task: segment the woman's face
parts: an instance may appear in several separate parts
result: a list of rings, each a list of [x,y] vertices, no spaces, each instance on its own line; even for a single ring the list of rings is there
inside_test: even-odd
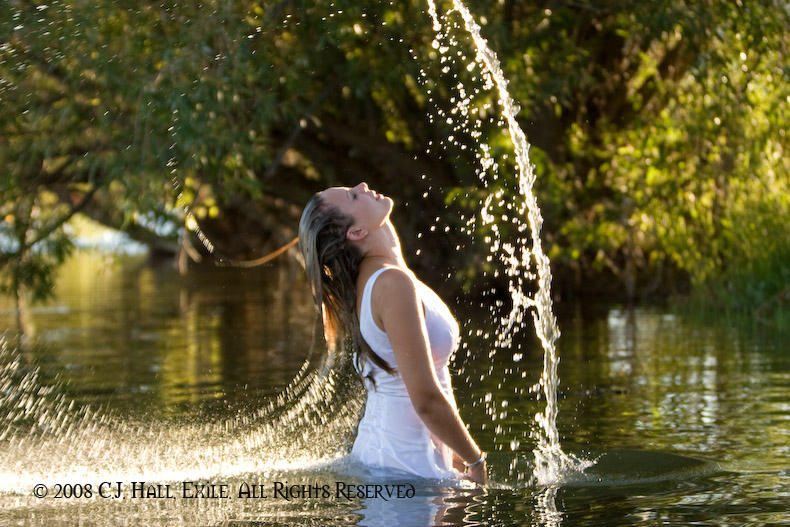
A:
[[[332,187],[320,192],[321,197],[327,204],[337,207],[341,212],[350,216],[355,220],[349,232],[362,229],[369,232],[379,228],[387,221],[392,210],[394,203],[392,199],[379,194],[369,189],[367,183],[363,182],[354,187]]]

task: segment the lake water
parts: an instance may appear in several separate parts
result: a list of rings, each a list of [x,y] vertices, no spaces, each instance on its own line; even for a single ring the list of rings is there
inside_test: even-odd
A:
[[[454,383],[461,414],[481,447],[489,452],[491,487],[483,491],[462,485],[415,481],[363,470],[343,462],[363,400],[357,385],[346,380],[314,377],[321,364],[320,343],[313,340],[314,316],[301,268],[280,264],[247,271],[209,267],[180,277],[170,266],[152,266],[141,256],[114,256],[82,251],[62,268],[54,299],[31,309],[35,337],[27,344],[6,336],[0,349],[0,524],[5,525],[542,525],[777,525],[790,523],[790,348],[786,337],[767,331],[692,320],[660,307],[565,305],[559,311],[560,396],[558,425],[564,450],[597,462],[583,474],[568,476],[561,485],[542,487],[529,482],[533,444],[521,438],[532,428],[542,401],[512,396],[538,380],[543,353],[530,335],[521,336],[525,356],[515,364],[511,354],[499,353],[490,360],[485,333],[493,331],[487,310],[454,305],[452,294],[444,294],[460,322],[467,347],[456,354]],[[0,330],[16,326],[9,299],[0,301]],[[359,496],[357,490],[373,491],[375,486],[409,494],[387,499]],[[35,484],[45,485],[46,498],[32,495]]]

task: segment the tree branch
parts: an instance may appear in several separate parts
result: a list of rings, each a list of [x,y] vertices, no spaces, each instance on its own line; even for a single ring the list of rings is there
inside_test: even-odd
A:
[[[293,145],[296,141],[303,128],[300,121],[311,116],[317,110],[319,106],[339,84],[339,80],[335,80],[330,83],[328,83],[322,92],[311,105],[303,116],[299,120],[289,136],[278,152],[271,164],[261,178],[262,182],[268,180],[275,172],[281,163],[286,153]]]
[[[44,240],[78,212],[83,209],[92,198],[101,185],[101,183],[97,183],[89,192],[85,194],[80,202],[71,206],[69,211],[46,227],[40,231],[36,237],[31,242],[21,244],[16,251],[8,253],[0,254],[0,268],[13,258],[19,256],[38,243]]]

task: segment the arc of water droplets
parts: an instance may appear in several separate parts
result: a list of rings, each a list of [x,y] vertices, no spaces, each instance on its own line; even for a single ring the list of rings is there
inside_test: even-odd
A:
[[[21,492],[42,481],[88,481],[111,477],[121,480],[143,479],[163,482],[191,478],[203,478],[218,474],[262,473],[315,466],[341,459],[344,450],[343,437],[357,419],[363,402],[361,388],[344,377],[344,362],[336,364],[343,357],[322,356],[317,366],[311,353],[290,384],[277,396],[256,410],[207,422],[177,423],[127,420],[103,408],[78,405],[56,389],[42,382],[38,367],[25,364],[20,351],[0,332],[0,435],[0,492]]]
[[[531,233],[531,250],[520,259],[515,256],[515,247],[506,243],[500,246],[506,254],[504,260],[508,268],[509,287],[513,303],[511,311],[498,331],[497,346],[509,347],[516,326],[521,324],[524,310],[533,306],[533,323],[544,352],[543,371],[539,381],[531,391],[542,389],[546,400],[546,408],[534,417],[539,426],[538,445],[534,450],[535,458],[534,477],[539,484],[555,483],[567,471],[584,469],[586,463],[562,451],[556,426],[558,377],[557,370],[559,361],[554,344],[560,333],[554,314],[551,297],[551,283],[552,277],[548,258],[543,251],[540,236],[543,220],[536,198],[532,190],[535,180],[534,170],[529,160],[529,144],[523,131],[515,119],[519,109],[507,90],[507,82],[495,52],[489,47],[471,13],[461,0],[453,0],[454,9],[461,15],[466,29],[472,38],[476,49],[476,61],[481,64],[494,80],[515,152],[518,170],[519,192],[524,200],[518,212],[522,215],[526,212]],[[534,257],[537,269],[538,290],[532,298],[522,292],[522,279],[534,277],[528,272],[530,256]],[[442,25],[438,16],[434,0],[427,0],[434,30],[439,34],[442,30]],[[492,224],[495,218],[488,211],[492,195],[485,202],[482,216],[485,223]],[[499,249],[500,241],[495,239],[494,248]]]
[[[184,202],[184,194],[183,185],[179,182],[176,174],[177,170],[174,166],[176,161],[171,158],[167,165],[171,167],[171,174],[173,174],[171,181],[173,187],[177,194],[176,202],[177,206],[181,205],[185,215],[185,223],[187,230],[195,231],[199,240],[209,254],[214,254],[214,246],[205,234],[200,228],[197,220],[191,210],[190,204]],[[183,236],[188,236],[185,232]]]

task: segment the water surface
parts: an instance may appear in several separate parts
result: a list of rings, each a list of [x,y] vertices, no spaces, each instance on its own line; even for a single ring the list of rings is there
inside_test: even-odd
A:
[[[328,388],[313,375],[320,365],[320,340],[314,343],[312,306],[300,268],[282,264],[246,271],[208,267],[180,277],[170,266],[150,266],[142,256],[118,257],[85,252],[70,260],[60,274],[54,299],[33,308],[31,316],[36,332],[29,345],[8,337],[1,355],[0,428],[8,434],[0,442],[0,499],[5,524],[32,525],[392,525],[395,516],[402,525],[762,525],[787,523],[790,494],[790,361],[787,342],[779,335],[693,321],[660,307],[565,305],[559,311],[559,431],[564,450],[598,462],[583,474],[569,474],[561,485],[542,487],[530,482],[533,443],[526,439],[543,401],[521,397],[524,385],[534,384],[542,367],[542,352],[534,337],[520,336],[523,355],[517,362],[505,349],[488,358],[493,327],[486,309],[453,305],[467,345],[454,358],[456,396],[463,416],[481,447],[489,451],[492,487],[485,491],[438,482],[415,482],[414,497],[390,500],[318,496],[214,499],[210,497],[130,499],[129,481],[177,485],[186,480],[226,485],[236,494],[244,483],[272,490],[274,482],[335,488],[337,483],[397,485],[410,482],[350,465],[335,454],[348,447],[363,399],[356,389]],[[57,483],[123,480],[126,499],[34,498],[31,487],[39,479],[50,488]],[[285,408],[265,409],[298,376],[306,380],[291,390],[299,396]],[[15,317],[9,300],[0,303],[0,328],[14,328]],[[320,396],[332,392],[330,404]],[[31,430],[22,442],[19,431]]]

